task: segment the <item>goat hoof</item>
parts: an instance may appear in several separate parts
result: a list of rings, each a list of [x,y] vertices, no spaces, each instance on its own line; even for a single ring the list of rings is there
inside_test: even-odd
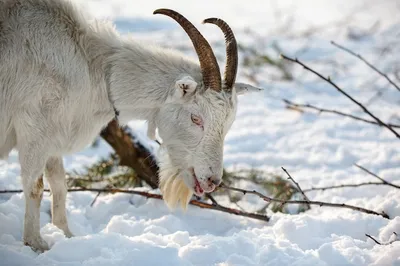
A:
[[[74,237],[74,233],[73,235],[70,230],[64,230],[64,233],[67,238],[71,238]]]
[[[45,251],[49,250],[49,246],[48,245],[41,237],[37,237],[29,240],[25,240],[24,243],[26,246],[30,246],[32,250],[38,253],[42,253]]]

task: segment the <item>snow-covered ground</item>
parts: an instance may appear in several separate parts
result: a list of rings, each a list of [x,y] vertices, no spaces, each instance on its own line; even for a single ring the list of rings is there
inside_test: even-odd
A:
[[[384,186],[367,186],[308,193],[309,199],[350,204],[378,211],[385,211],[391,219],[356,212],[351,210],[317,207],[298,215],[271,213],[271,221],[267,223],[190,206],[186,213],[180,211],[170,212],[162,201],[121,194],[99,196],[93,207],[89,206],[97,194],[86,192],[68,194],[67,206],[70,229],[77,236],[67,240],[60,231],[49,223],[50,197],[46,192],[41,208],[41,233],[52,248],[43,254],[37,254],[21,243],[24,208],[24,194],[0,195],[0,265],[282,265],[400,265],[400,241],[380,246],[364,236],[368,233],[384,243],[394,239],[393,231],[400,235],[400,190]],[[182,49],[193,55],[190,42],[182,30],[166,17],[151,15],[153,10],[160,7],[174,8],[190,18],[216,47],[218,56],[223,60],[222,34],[212,26],[199,24],[203,18],[214,16],[225,18],[233,27],[240,42],[278,59],[278,54],[273,52],[272,45],[276,41],[287,56],[295,56],[332,78],[349,93],[366,104],[380,89],[384,93],[367,107],[385,121],[400,124],[400,92],[358,60],[332,46],[329,41],[333,39],[365,56],[379,68],[388,73],[400,72],[400,21],[398,17],[399,7],[397,1],[310,1],[278,1],[241,1],[154,1],[137,4],[126,1],[91,0],[86,2],[81,1],[94,16],[113,19],[122,32],[132,31],[138,38]],[[258,68],[255,77],[266,91],[241,97],[237,118],[226,139],[224,161],[227,168],[256,168],[280,174],[283,165],[303,188],[377,180],[354,167],[354,162],[362,165],[389,181],[400,184],[400,140],[387,130],[381,128],[334,115],[288,111],[280,99],[285,98],[296,102],[311,103],[320,107],[337,109],[362,116],[362,112],[333,88],[296,65],[289,65],[290,72],[296,77],[295,81],[272,80],[271,74],[277,71],[271,67],[265,66]],[[13,151],[8,161],[0,161],[0,189],[20,189],[21,185],[17,152]],[[112,150],[103,142],[98,146],[64,158],[68,170],[77,169],[95,162]],[[353,41],[347,38],[370,28],[378,20],[382,21],[375,35]],[[250,195],[237,203],[248,211],[255,211],[262,202]],[[309,27],[321,27],[312,37],[290,38],[289,30],[294,35]],[[129,125],[145,139],[146,123],[134,121]],[[284,31],[276,30],[292,13],[296,22]],[[241,67],[239,71],[240,80],[245,80],[249,70]],[[255,37],[245,33],[248,27],[262,36]],[[327,27],[332,21],[342,21],[334,30]],[[281,9],[281,15],[273,12]],[[222,199],[220,204],[229,204]]]

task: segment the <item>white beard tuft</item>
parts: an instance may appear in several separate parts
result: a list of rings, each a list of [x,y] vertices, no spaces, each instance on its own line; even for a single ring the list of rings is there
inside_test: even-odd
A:
[[[159,177],[160,175],[160,180],[159,187],[163,196],[164,201],[170,210],[176,209],[178,202],[180,202],[181,209],[186,210],[191,198],[193,194],[193,190],[188,187],[185,183],[181,176],[178,175],[178,171],[169,165],[165,163],[161,163],[160,168]],[[164,158],[168,162],[168,158]]]

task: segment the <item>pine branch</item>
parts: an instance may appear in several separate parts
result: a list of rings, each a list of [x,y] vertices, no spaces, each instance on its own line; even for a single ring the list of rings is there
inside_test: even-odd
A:
[[[330,77],[324,77],[323,75],[307,66],[296,58],[294,59],[281,54],[282,58],[289,61],[300,65],[305,69],[311,72],[323,80],[327,82],[331,85],[342,94],[358,106],[367,114],[372,118],[380,125],[386,128],[393,133],[396,137],[400,139],[400,134],[373,114],[362,104],[351,96],[346,92],[330,79]]]
[[[382,127],[382,125],[374,121],[366,119],[350,114],[335,110],[322,108],[309,104],[300,104],[289,101],[291,100],[283,99],[283,101],[287,104],[289,108],[294,108],[292,107],[299,108],[306,108],[310,109],[315,110],[321,113],[331,113],[346,117],[352,118],[352,119],[364,122]],[[400,128],[400,125],[390,124],[392,123],[386,123],[389,127],[394,128]]]
[[[240,192],[244,194],[251,194],[256,195],[262,199],[268,202],[278,202],[284,204],[302,204],[317,205],[321,207],[328,207],[345,208],[369,214],[378,215],[383,217],[389,219],[389,216],[384,212],[379,213],[375,211],[351,205],[325,202],[318,201],[296,200],[282,200],[269,197],[264,195],[260,193],[255,190],[251,191],[227,186],[222,183],[220,187],[234,191]]]
[[[253,169],[251,170],[239,170],[231,173],[224,171],[224,176],[223,178],[225,185],[232,185],[232,181],[239,180],[243,180],[260,186],[267,191],[267,193],[272,196],[270,197],[286,200],[292,199],[295,194],[299,193],[299,189],[295,186],[293,182],[279,175],[271,173],[267,173],[263,171]],[[268,203],[264,208],[268,208],[275,212],[281,212],[285,213],[284,204],[279,204],[275,203]],[[232,195],[228,189],[227,192],[230,200],[235,203],[241,199],[240,195],[236,193]],[[310,209],[304,204],[306,206],[299,206],[297,211],[300,212]],[[239,174],[243,174],[246,176],[239,176]]]
[[[268,216],[259,214],[246,212],[236,209],[225,207],[218,204],[211,204],[196,200],[192,200],[188,203],[201,208],[214,210],[227,213],[259,220],[268,222],[270,218]],[[107,189],[85,188],[72,188],[67,190],[70,192],[81,192],[85,191],[101,193],[123,193],[137,195],[142,196],[147,198],[163,200],[162,195],[142,191],[119,189]],[[15,193],[22,193],[22,190],[0,190],[0,194]],[[51,191],[45,188],[44,192],[49,192]]]
[[[365,63],[365,64],[376,72],[383,77],[398,90],[400,91],[400,87],[388,77],[389,76],[378,69],[364,58],[360,55],[356,53],[351,50],[350,49],[338,44],[333,41],[331,41],[331,44],[348,53],[358,58]]]

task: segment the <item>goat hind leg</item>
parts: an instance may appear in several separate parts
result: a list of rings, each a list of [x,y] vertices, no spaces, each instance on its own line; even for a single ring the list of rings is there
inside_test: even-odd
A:
[[[45,175],[48,181],[52,194],[52,223],[62,230],[67,237],[73,237],[73,234],[70,232],[66,216],[66,211],[65,207],[67,191],[67,186],[65,180],[65,173],[61,157],[52,157],[47,161],[45,171]]]
[[[40,205],[43,195],[43,173],[45,162],[44,158],[36,153],[25,152],[24,150],[20,150],[19,153],[21,168],[21,175],[25,199],[24,235],[23,238],[24,244],[30,246],[33,250],[41,252],[49,249],[48,244],[44,241],[40,235]]]

